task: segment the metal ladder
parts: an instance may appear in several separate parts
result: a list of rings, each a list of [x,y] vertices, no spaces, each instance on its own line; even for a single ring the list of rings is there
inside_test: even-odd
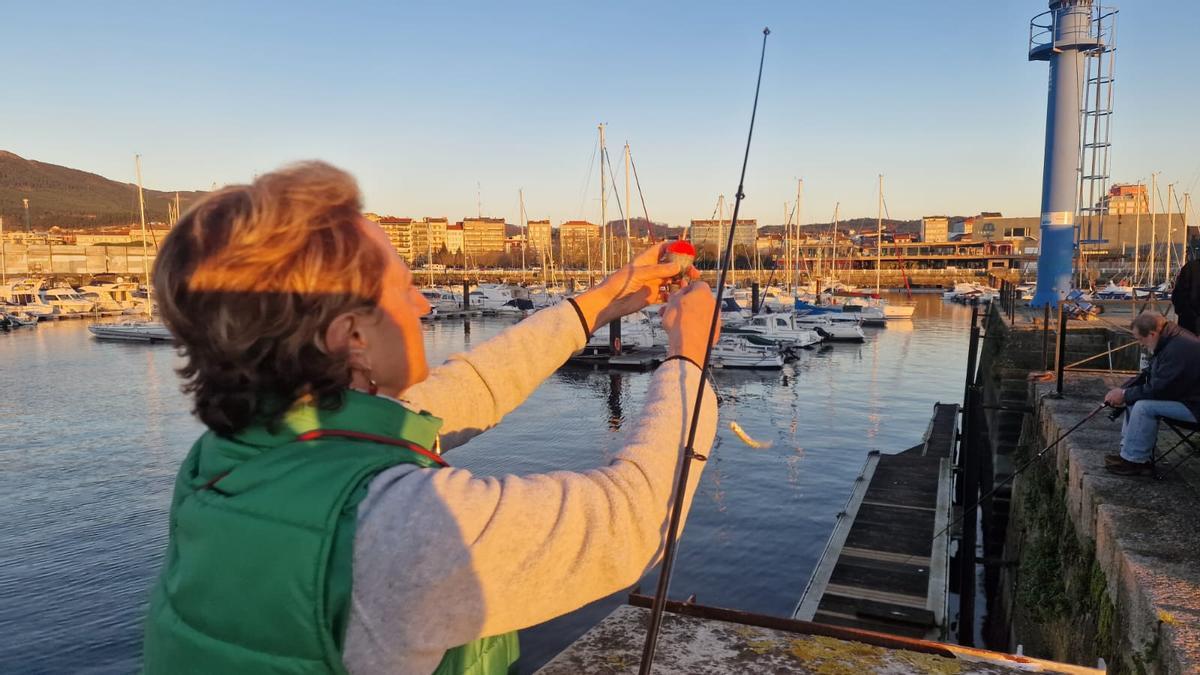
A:
[[[1085,257],[1090,250],[1101,252],[1107,242],[1104,236],[1104,218],[1108,210],[1108,184],[1110,177],[1110,155],[1115,76],[1116,26],[1117,9],[1096,5],[1091,10],[1090,30],[1097,46],[1084,53],[1086,86],[1080,102],[1081,138],[1078,173],[1080,177],[1077,212],[1080,216],[1076,222],[1076,249],[1080,258],[1078,266],[1081,287]]]

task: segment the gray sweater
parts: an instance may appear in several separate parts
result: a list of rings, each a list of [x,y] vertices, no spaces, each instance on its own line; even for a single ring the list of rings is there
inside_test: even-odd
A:
[[[478,477],[463,469],[419,469],[411,465],[398,466],[376,476],[359,508],[355,547],[352,605],[343,661],[354,675],[431,673],[447,649],[477,639],[535,625],[632,585],[661,558],[669,501],[699,381],[700,369],[684,361],[672,360],[656,370],[631,442],[606,466],[583,472],[556,472],[526,476]],[[442,447],[449,450],[490,428],[523,402],[569,355],[583,347],[586,339],[574,310],[565,303],[538,313],[466,353],[455,355],[404,395],[405,402],[443,418]],[[716,430],[716,397],[707,383],[695,450],[707,455]],[[686,494],[685,516],[705,464],[694,462]]]

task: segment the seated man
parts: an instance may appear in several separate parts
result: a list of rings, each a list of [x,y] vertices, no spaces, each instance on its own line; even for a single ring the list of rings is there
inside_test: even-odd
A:
[[[1119,475],[1136,475],[1149,472],[1151,455],[1157,441],[1157,417],[1164,417],[1191,423],[1200,418],[1200,339],[1154,311],[1146,311],[1136,316],[1131,325],[1134,338],[1151,353],[1148,367],[1122,387],[1110,390],[1105,397],[1105,402],[1115,407],[1128,406],[1123,423],[1120,455],[1106,455],[1106,470]]]

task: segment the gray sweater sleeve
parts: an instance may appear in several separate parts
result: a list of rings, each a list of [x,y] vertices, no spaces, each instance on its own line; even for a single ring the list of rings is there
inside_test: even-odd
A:
[[[633,584],[660,558],[669,501],[700,376],[698,368],[683,361],[669,361],[654,374],[642,414],[629,444],[606,466],[583,472],[557,472],[525,476],[477,477],[465,469],[417,469],[406,465],[383,472],[372,481],[367,498],[360,504],[356,537],[352,605],[343,660],[352,673],[431,673],[446,649],[489,635],[527,627],[565,613]],[[535,374],[556,368],[565,357],[560,340],[583,341],[582,330],[571,308],[549,310],[566,316],[571,334],[517,331],[543,312],[489,341],[486,358],[476,350],[461,358],[464,383],[447,376],[440,381],[449,391],[423,391],[424,400],[442,403],[448,424],[457,429],[483,429],[517,405],[542,378]],[[707,384],[695,450],[706,455],[716,432],[716,398]],[[705,464],[694,463],[684,505],[689,505]],[[492,373],[509,368],[526,370],[531,376],[508,382]],[[479,395],[484,381],[491,401],[474,402],[470,397]],[[476,405],[491,412],[456,411]]]

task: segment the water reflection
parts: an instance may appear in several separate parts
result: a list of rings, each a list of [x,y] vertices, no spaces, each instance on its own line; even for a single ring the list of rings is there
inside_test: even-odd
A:
[[[624,415],[621,405],[622,387],[623,375],[618,371],[612,371],[609,375],[609,391],[608,398],[609,428],[613,431],[619,431],[624,420]]]
[[[179,360],[169,347],[100,344],[90,339],[83,322],[62,322],[0,336],[0,369],[6,380],[0,391],[0,571],[0,621],[8,630],[0,639],[0,672],[25,672],[32,662],[47,672],[136,671],[143,606],[162,551],[173,474],[199,432],[173,371]],[[802,590],[869,449],[895,453],[919,441],[935,402],[960,399],[969,310],[923,295],[911,329],[902,323],[870,332],[864,345],[827,345],[774,372],[716,371],[712,376],[721,404],[721,424],[680,546],[672,595],[698,594],[702,602],[786,616]],[[448,455],[451,462],[483,476],[588,469],[607,463],[628,440],[642,411],[652,374],[561,369],[497,427]],[[523,670],[533,670],[622,600],[618,595],[523,634]],[[513,325],[509,319],[427,322],[426,355],[435,364]],[[754,440],[773,443],[771,448],[749,449],[727,428],[736,420]]]

